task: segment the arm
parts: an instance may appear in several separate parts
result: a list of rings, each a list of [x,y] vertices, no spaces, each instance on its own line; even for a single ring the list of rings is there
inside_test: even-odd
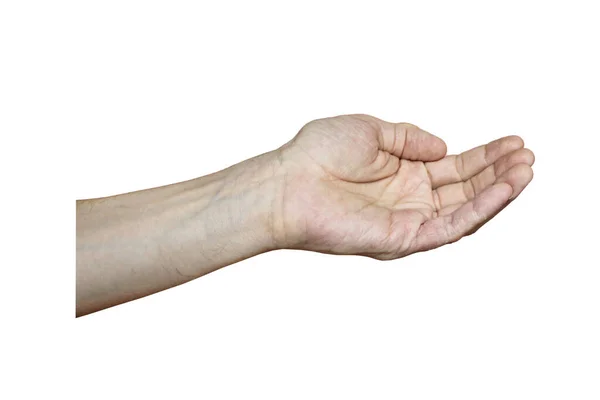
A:
[[[334,254],[351,254],[391,260],[451,243],[473,233],[515,199],[532,179],[534,156],[518,136],[508,136],[456,155],[446,156],[446,145],[441,139],[413,125],[402,123],[390,123],[367,115],[350,115],[311,121],[292,140],[280,148],[208,176],[172,185],[101,199],[77,201],[77,315],[82,315],[151,294],[185,282],[246,258],[278,248],[292,248]]]
[[[277,152],[270,152],[246,161],[214,174],[181,183],[104,198],[77,201],[77,236],[76,314],[80,316],[157,292],[180,284],[241,260],[276,248],[278,239],[275,234],[276,227],[280,222],[276,213],[283,174]]]

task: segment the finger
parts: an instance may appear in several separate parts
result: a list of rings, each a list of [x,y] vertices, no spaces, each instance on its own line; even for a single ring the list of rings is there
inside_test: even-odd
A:
[[[533,178],[533,171],[530,165],[526,164],[517,164],[504,173],[497,181],[499,183],[508,183],[512,188],[513,192],[510,198],[512,200],[518,196],[525,188],[529,184]]]
[[[464,204],[450,214],[433,219],[426,222],[422,225],[416,235],[411,247],[412,252],[424,251],[432,249],[458,240],[476,227],[485,222],[499,211],[509,200],[513,191],[511,185],[505,182],[501,182],[490,186],[474,199]]]
[[[518,196],[531,181],[533,178],[533,170],[529,164],[521,163],[514,165],[502,174],[494,183],[507,183],[512,186],[513,193],[510,199],[512,200]],[[438,212],[438,216],[444,216],[452,213],[468,200],[461,199],[454,203],[449,203],[440,208]]]
[[[523,147],[524,145],[523,140],[517,136],[508,136],[491,142],[486,145],[480,146],[457,155],[448,156],[438,161],[426,163],[425,165],[429,173],[433,189],[444,185],[467,180],[494,163],[501,157]]]
[[[512,202],[524,189],[531,181],[533,178],[533,171],[531,168],[527,168],[522,165],[518,167],[512,168],[509,173],[503,175],[503,178],[499,179],[499,182],[504,182],[506,178],[506,180],[513,188],[513,193],[507,203],[490,218],[492,218],[500,212]],[[468,232],[465,236],[473,234],[485,224],[485,221]]]
[[[472,199],[492,184],[509,169],[518,164],[534,165],[535,157],[531,150],[523,148],[512,152],[501,157],[493,164],[484,169],[484,170],[466,181],[441,186],[434,190],[433,194],[434,202],[438,211],[455,204],[461,204]]]
[[[438,160],[446,155],[447,148],[445,142],[437,136],[425,131],[414,125],[406,123],[390,123],[384,122],[382,125],[381,134],[379,137],[380,148],[402,159],[422,161],[433,161]]]

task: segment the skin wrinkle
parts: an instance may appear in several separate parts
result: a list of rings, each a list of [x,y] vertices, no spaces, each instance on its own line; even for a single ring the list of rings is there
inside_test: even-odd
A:
[[[463,184],[463,190],[465,197],[469,200],[474,198],[476,193],[475,188],[473,184],[472,179],[467,179]]]
[[[394,124],[393,127],[393,140],[391,150],[392,154],[396,154],[397,139],[398,137],[397,128],[399,124]],[[406,129],[404,132],[404,139],[403,143],[406,143],[406,139],[407,135],[406,134]],[[403,148],[398,157],[401,159],[402,158],[402,154],[404,150],[404,145]]]
[[[379,149],[381,150],[385,150],[386,146],[385,145],[385,138],[384,131],[383,127],[379,127],[377,130],[378,144],[379,142],[380,146]]]
[[[461,154],[455,157],[455,167],[457,174],[458,172],[458,177],[460,181],[464,181],[465,180],[464,173],[464,161],[463,157],[465,157]]]
[[[488,165],[489,163],[489,145],[485,145],[487,146],[484,146],[484,151],[483,156],[484,164]]]
[[[277,223],[278,218],[275,215],[277,209],[280,215],[284,214],[283,213],[283,204],[285,200],[285,191],[282,191],[281,196],[274,195],[272,200],[271,211],[269,214],[269,225],[271,233],[272,243],[273,248],[277,248],[278,244],[274,234],[277,230],[275,226]],[[277,174],[277,170],[281,169],[282,163],[283,165],[281,152],[276,153],[276,162],[272,166],[272,175],[274,178]],[[282,178],[284,187],[286,186],[286,174],[284,173]],[[285,243],[285,237],[283,237],[283,243]],[[281,230],[285,233],[285,228]],[[281,201],[276,201],[281,198]]]

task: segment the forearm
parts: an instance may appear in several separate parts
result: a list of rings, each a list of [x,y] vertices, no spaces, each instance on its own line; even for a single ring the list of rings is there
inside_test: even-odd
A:
[[[214,174],[182,183],[100,199],[82,200],[77,202],[77,270],[76,287],[77,315],[82,315],[148,295],[180,284],[241,260],[277,248],[280,221],[277,212],[280,208],[283,175],[276,150],[251,159]]]

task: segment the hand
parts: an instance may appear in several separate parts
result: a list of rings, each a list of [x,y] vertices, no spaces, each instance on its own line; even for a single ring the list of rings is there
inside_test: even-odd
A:
[[[367,115],[349,115],[313,121],[304,126],[295,138],[280,149],[280,157],[285,166],[285,181],[281,196],[282,246],[338,254],[357,254],[383,259],[394,259],[454,242],[476,230],[501,210],[525,188],[532,178],[533,153],[524,147],[522,139],[516,136],[505,137],[455,156],[446,156],[446,145],[442,140],[412,125],[404,123],[389,123]]]

